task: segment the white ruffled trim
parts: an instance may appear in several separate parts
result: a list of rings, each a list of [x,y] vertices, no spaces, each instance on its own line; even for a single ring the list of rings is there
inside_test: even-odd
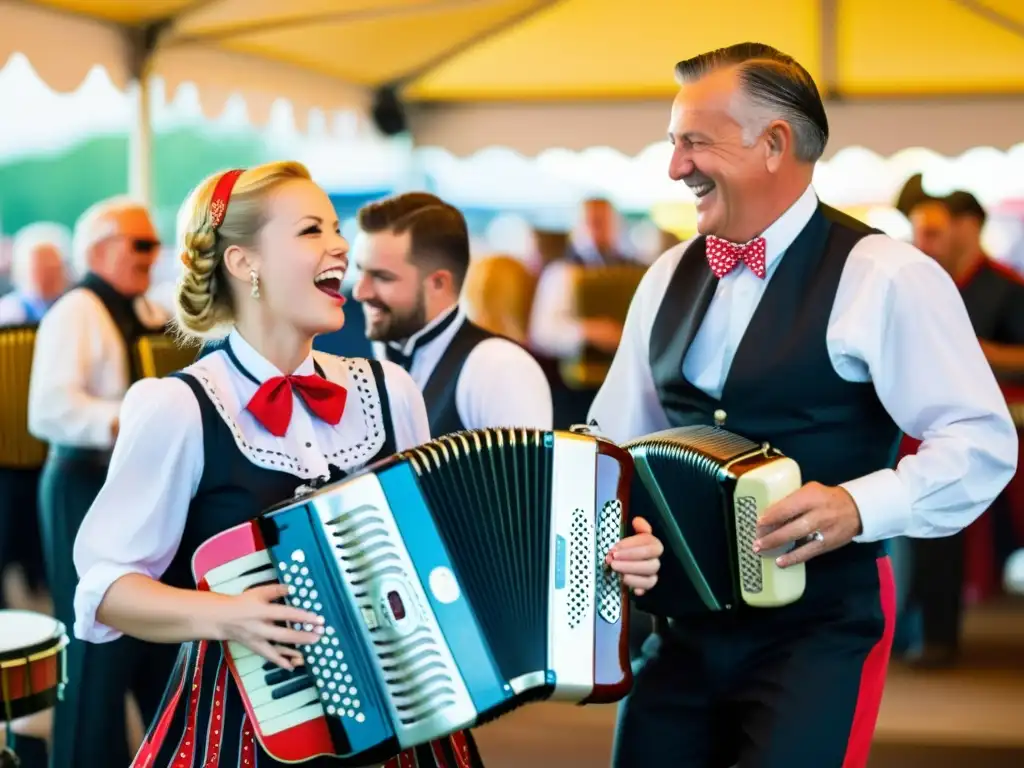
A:
[[[378,454],[384,445],[387,431],[380,396],[369,360],[359,358],[343,358],[317,352],[313,354],[328,380],[344,386],[348,391],[345,414],[337,428],[331,433],[332,439],[323,456],[326,462],[346,472],[361,468]],[[219,351],[206,356],[184,370],[200,383],[223,422],[227,425],[240,452],[254,465],[274,471],[284,471],[304,479],[322,477],[322,472],[306,466],[300,457],[277,448],[281,441],[268,433],[266,445],[257,445],[258,437],[246,436],[235,415],[241,411],[233,391],[223,383],[235,368],[224,353]]]

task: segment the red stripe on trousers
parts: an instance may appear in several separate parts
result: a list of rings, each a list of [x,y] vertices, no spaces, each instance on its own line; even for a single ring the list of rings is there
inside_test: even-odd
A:
[[[884,622],[883,635],[869,653],[863,665],[858,697],[842,768],[866,768],[879,712],[894,635],[896,612],[896,594],[891,560],[887,556],[877,559],[880,599]]]

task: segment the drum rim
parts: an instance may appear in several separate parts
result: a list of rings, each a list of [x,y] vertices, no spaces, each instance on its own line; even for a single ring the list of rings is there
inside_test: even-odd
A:
[[[57,619],[38,612],[21,610],[0,612],[25,614],[47,619],[53,622],[53,633],[44,639],[25,646],[0,651],[0,668],[8,669],[41,660],[50,655],[55,655],[65,648],[69,642],[65,625]]]
[[[0,660],[0,669],[4,672],[21,666],[25,666],[37,663],[58,655],[66,649],[70,641],[66,634],[64,634],[47,642],[17,650],[20,656],[13,656],[5,660]]]

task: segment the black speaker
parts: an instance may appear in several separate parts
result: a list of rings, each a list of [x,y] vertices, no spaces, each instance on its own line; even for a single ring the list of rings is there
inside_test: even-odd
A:
[[[404,107],[396,87],[392,86],[384,86],[377,89],[375,93],[371,113],[376,127],[386,136],[393,136],[404,133],[408,130]]]

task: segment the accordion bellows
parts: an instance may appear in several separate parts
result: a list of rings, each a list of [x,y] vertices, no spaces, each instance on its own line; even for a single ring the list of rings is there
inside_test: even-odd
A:
[[[795,602],[805,592],[806,572],[803,563],[781,570],[774,561],[781,552],[753,553],[758,518],[772,504],[801,487],[801,473],[797,463],[766,444],[760,445],[717,426],[696,425],[661,431],[630,442],[624,446],[634,460],[635,471],[630,500],[630,517],[641,516],[648,520],[665,547],[658,585],[635,601],[639,608],[659,616],[680,617],[734,610],[741,606],[776,607]]]
[[[307,664],[292,674],[266,670],[244,647],[228,643],[226,656],[261,745],[279,761],[299,762],[321,755],[337,755],[339,766],[380,763],[399,751],[493,719],[528,701],[611,702],[626,696],[631,687],[626,598],[621,578],[603,564],[608,551],[624,534],[633,463],[623,449],[591,435],[519,429],[487,429],[451,434],[385,460],[358,474],[264,513],[261,517],[206,541],[192,559],[198,587],[231,594],[258,583],[288,583],[292,603],[326,618],[324,641],[303,649]]]
[[[25,325],[0,329],[0,469],[39,469],[47,457],[47,445],[31,435],[28,430],[28,408],[29,390],[36,332],[35,326]]]

